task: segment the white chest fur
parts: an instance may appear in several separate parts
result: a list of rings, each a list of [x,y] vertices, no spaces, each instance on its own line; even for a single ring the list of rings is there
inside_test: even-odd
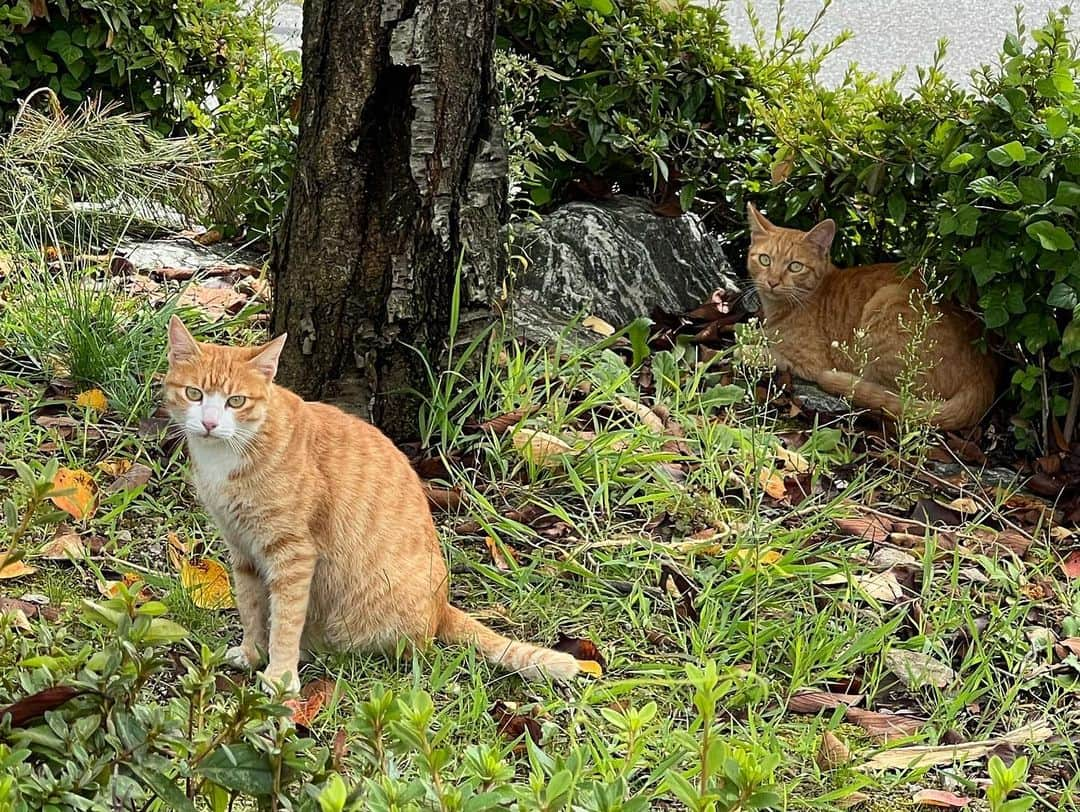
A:
[[[194,483],[199,499],[230,546],[250,554],[256,540],[250,537],[250,523],[243,520],[244,506],[238,503],[235,484],[230,478],[242,464],[241,459],[225,444],[218,441],[206,441],[199,438],[190,438],[188,446],[193,465]]]

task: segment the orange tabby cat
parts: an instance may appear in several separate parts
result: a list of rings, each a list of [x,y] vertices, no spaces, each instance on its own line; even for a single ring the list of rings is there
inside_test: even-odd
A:
[[[509,640],[448,603],[447,574],[425,493],[406,457],[376,428],[331,406],[304,400],[273,382],[285,335],[257,348],[232,348],[196,342],[176,316],[170,321],[169,368],[164,384],[164,400],[172,418],[186,435],[198,497],[220,530],[231,556],[244,642],[230,651],[230,660],[252,668],[266,652],[270,660],[263,674],[274,682],[284,679],[295,690],[300,652],[315,647],[393,649],[402,639],[423,645],[432,639],[473,643],[488,659],[527,678],[567,680],[580,670],[572,655]]]
[[[748,210],[752,238],[747,266],[761,300],[777,366],[816,383],[829,393],[852,397],[856,404],[900,417],[904,406],[896,391],[906,366],[902,353],[915,349],[918,388],[935,402],[914,403],[936,426],[946,429],[966,428],[979,422],[994,401],[996,370],[994,360],[973,346],[980,334],[977,320],[955,307],[930,303],[919,275],[899,276],[896,263],[838,269],[830,261],[830,250],[837,226],[828,218],[807,232],[774,226],[750,203]],[[912,304],[912,295],[924,303],[930,319],[925,319]],[[928,324],[913,347],[913,330],[918,333],[920,318]],[[852,347],[860,347],[859,356],[859,369],[853,368]]]

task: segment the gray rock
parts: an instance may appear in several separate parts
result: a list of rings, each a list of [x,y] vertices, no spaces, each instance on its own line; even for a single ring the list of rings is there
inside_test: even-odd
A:
[[[226,265],[246,265],[259,267],[264,259],[259,252],[223,243],[205,246],[185,238],[177,238],[122,242],[117,252],[130,262],[138,270],[144,272],[161,268],[189,268],[198,271],[215,266]]]
[[[841,398],[828,394],[815,385],[808,383],[795,383],[792,388],[794,397],[801,406],[809,411],[827,414],[842,414],[850,412],[852,408],[846,401]]]
[[[604,203],[571,202],[537,220],[512,225],[512,255],[521,254],[526,258],[524,269],[514,262],[516,273],[513,283],[513,323],[517,329],[535,337],[558,331],[580,313],[599,317],[617,327],[650,313],[655,305],[669,312],[680,313],[704,303],[717,288],[735,289],[734,278],[718,239],[707,233],[693,214],[670,219],[654,215],[647,200],[620,196]]]

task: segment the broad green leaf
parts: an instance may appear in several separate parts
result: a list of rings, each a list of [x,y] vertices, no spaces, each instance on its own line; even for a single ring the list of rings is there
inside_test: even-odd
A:
[[[1054,111],[1046,120],[1047,131],[1051,138],[1057,139],[1063,137],[1068,131],[1069,123],[1067,118],[1059,111]]]
[[[1027,225],[1026,232],[1032,238],[1038,240],[1043,248],[1050,251],[1072,250],[1075,244],[1073,238],[1063,229],[1046,220],[1042,220]]]
[[[974,159],[974,156],[969,152],[961,152],[953,155],[945,161],[943,168],[946,172],[957,172]]]
[[[1026,156],[1026,152],[1024,147],[1019,141],[1013,141],[990,150],[986,155],[993,163],[1003,166],[1007,166],[1024,160]]]
[[[889,197],[887,202],[889,214],[895,223],[902,224],[907,210],[907,202],[904,196],[898,192],[893,192]]]
[[[1055,205],[1074,207],[1080,207],[1080,184],[1069,181],[1061,181],[1058,186],[1054,200]]]
[[[1067,309],[1071,310],[1076,307],[1078,300],[1077,291],[1071,286],[1066,283],[1062,282],[1054,285],[1051,290],[1047,298],[1047,304],[1053,307]]]
[[[133,765],[131,769],[141,782],[159,798],[166,803],[168,808],[174,812],[195,812],[195,807],[191,800],[187,798],[177,785],[174,780],[151,768]]]
[[[274,785],[274,776],[268,757],[247,743],[240,743],[231,745],[222,745],[208,755],[197,767],[197,772],[217,785],[254,796],[267,796],[273,793]]]

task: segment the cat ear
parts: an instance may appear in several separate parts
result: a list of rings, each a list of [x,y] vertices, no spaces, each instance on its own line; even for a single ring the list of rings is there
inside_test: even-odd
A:
[[[836,224],[831,218],[823,221],[815,226],[808,232],[804,235],[803,240],[812,244],[826,254],[830,251],[832,243],[836,233]]]
[[[752,233],[764,233],[774,229],[773,224],[751,203],[747,203],[747,210],[748,219]]]
[[[172,364],[196,360],[201,354],[196,341],[178,316],[174,314],[170,319],[169,328],[168,362]]]
[[[260,372],[265,375],[268,381],[273,381],[277,371],[280,356],[287,338],[287,334],[282,334],[267,344],[248,362]]]

